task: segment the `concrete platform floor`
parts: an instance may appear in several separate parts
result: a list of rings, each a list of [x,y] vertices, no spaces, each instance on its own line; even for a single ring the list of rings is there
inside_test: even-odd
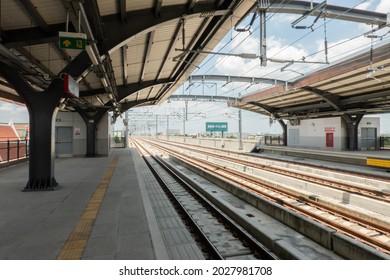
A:
[[[76,231],[82,214],[86,213],[85,209],[98,187],[102,184],[113,159],[118,156],[117,163],[107,188],[106,193],[91,229],[90,235],[81,253],[81,259],[170,259],[148,199],[146,188],[151,184],[157,184],[152,176],[143,176],[142,172],[147,172],[142,159],[134,149],[115,149],[109,157],[91,158],[74,158],[56,159],[55,176],[61,187],[56,191],[36,192],[22,192],[28,178],[28,164],[24,163],[14,166],[0,169],[0,259],[21,259],[48,260],[57,259],[63,251],[64,244],[75,236],[84,236],[87,225],[83,228],[81,233]],[[75,241],[76,246],[82,245],[83,241]],[[145,177],[152,178],[146,182]]]

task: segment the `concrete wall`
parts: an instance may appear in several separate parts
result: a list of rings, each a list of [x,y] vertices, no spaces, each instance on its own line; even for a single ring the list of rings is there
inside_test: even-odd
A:
[[[73,131],[73,156],[86,156],[86,142],[87,136],[86,125],[84,121],[78,113],[68,112],[58,112],[56,118],[55,127],[72,127]],[[96,145],[96,152],[98,156],[108,156],[109,152],[109,115],[107,114],[102,117],[102,118],[97,126]]]
[[[346,124],[341,117],[332,117],[334,118],[300,120],[299,125],[293,125],[289,122],[287,123],[288,137],[287,145],[293,147],[314,148],[328,150],[346,150],[348,146],[348,130]],[[379,118],[366,117],[362,119],[358,128],[358,148],[361,149],[361,129],[369,127],[373,128],[377,128],[377,137],[379,140],[380,133]],[[333,148],[326,146],[326,133],[333,133]],[[379,148],[379,142],[377,146]]]
[[[358,148],[359,150],[362,149],[362,143],[361,138],[362,132],[362,128],[376,128],[376,139],[377,137],[376,145],[376,149],[380,149],[380,145],[379,141],[380,135],[380,118],[372,117],[364,117],[359,124],[358,129]]]
[[[299,125],[291,125],[289,121],[287,125],[288,135],[288,146],[303,147],[317,148],[322,149],[341,150],[346,148],[346,142],[347,144],[346,135],[342,122],[341,118],[337,117],[333,118],[301,120]],[[334,143],[333,148],[326,148],[326,133],[333,133],[334,137],[333,139]]]
[[[97,128],[96,145],[96,149],[97,155],[104,156],[108,156],[108,155],[110,151],[110,135],[109,137],[110,129],[110,116],[106,113],[102,118],[98,124]]]

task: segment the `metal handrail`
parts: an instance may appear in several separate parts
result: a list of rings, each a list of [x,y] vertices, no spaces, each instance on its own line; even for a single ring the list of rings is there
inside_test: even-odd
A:
[[[21,159],[28,158],[29,156],[29,140],[1,140],[0,138],[0,164]]]

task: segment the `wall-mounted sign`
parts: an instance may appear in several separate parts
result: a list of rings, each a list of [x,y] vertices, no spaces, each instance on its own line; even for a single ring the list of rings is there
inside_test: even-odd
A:
[[[80,128],[74,128],[74,134],[76,135],[80,135],[81,131]]]
[[[326,133],[331,133],[335,131],[335,127],[325,127],[324,129]]]
[[[67,74],[63,74],[64,82],[64,91],[70,96],[68,97],[79,98],[79,86],[77,82],[69,75]]]

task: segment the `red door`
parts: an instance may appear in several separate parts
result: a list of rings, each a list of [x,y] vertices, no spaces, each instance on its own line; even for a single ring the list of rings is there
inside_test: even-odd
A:
[[[333,148],[334,146],[334,134],[332,133],[326,133],[326,147],[329,148]]]

